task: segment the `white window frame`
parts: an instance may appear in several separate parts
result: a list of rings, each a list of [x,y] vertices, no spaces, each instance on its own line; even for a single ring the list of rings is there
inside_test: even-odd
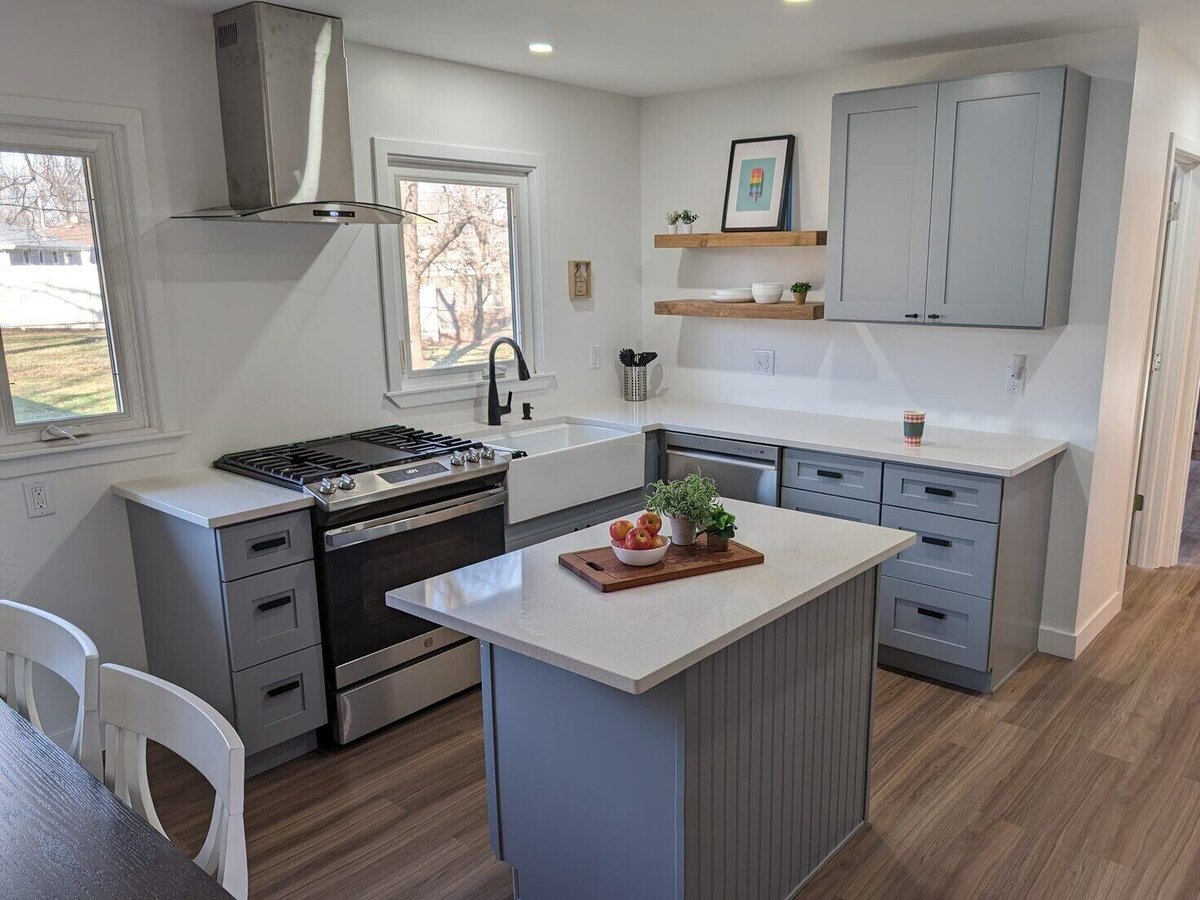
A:
[[[532,376],[529,381],[519,382],[510,360],[505,361],[502,390],[518,393],[544,388],[555,382],[555,374],[545,371],[543,301],[547,283],[543,249],[545,242],[544,158],[536,154],[375,138],[372,142],[376,202],[398,207],[397,182],[406,178],[496,185],[512,188],[510,219],[515,247],[516,291],[514,330]],[[400,407],[420,406],[485,396],[487,389],[487,363],[465,364],[446,369],[417,369],[407,364],[409,327],[399,226],[379,226],[378,234],[388,399]]]
[[[148,294],[156,294],[159,286],[154,228],[163,217],[154,213],[149,186],[144,133],[139,111],[128,108],[0,95],[0,146],[25,148],[33,152],[78,154],[88,157],[97,226],[97,250],[104,278],[109,334],[118,371],[123,412],[17,425],[10,413],[12,406],[2,359],[0,365],[5,403],[0,412],[0,478],[173,453],[186,433],[178,429],[175,417],[173,385],[156,371],[149,346],[166,340],[165,326],[149,316]],[[85,427],[87,435],[46,441],[45,429],[49,424]]]

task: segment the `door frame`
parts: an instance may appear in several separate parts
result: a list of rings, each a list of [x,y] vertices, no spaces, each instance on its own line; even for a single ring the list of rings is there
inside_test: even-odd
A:
[[[1152,568],[1177,565],[1200,390],[1200,146],[1200,141],[1171,133],[1154,282],[1150,348],[1142,399],[1141,438],[1135,491],[1143,498],[1141,511],[1134,511],[1129,550],[1129,564]],[[1180,202],[1178,218],[1171,220],[1171,206]]]

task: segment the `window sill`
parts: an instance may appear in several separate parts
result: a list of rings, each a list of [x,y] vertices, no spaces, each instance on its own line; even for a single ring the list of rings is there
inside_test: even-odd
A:
[[[188,431],[163,432],[151,429],[142,430],[102,434],[80,439],[79,444],[68,440],[0,447],[0,479],[4,479],[67,469],[171,454],[175,452]]]
[[[423,386],[409,386],[397,391],[386,391],[385,396],[396,406],[403,409],[441,404],[448,402],[486,398],[488,391],[488,381],[475,381]],[[503,396],[509,391],[518,394],[547,389],[556,385],[557,375],[553,372],[533,374],[528,381],[521,381],[512,375],[497,380],[498,389]]]

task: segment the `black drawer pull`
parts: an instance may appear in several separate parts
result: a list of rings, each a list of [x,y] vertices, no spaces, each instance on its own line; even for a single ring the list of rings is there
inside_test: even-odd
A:
[[[910,313],[904,315],[905,318],[910,319],[919,319],[919,313]]]
[[[924,543],[944,547],[949,547],[953,544],[950,540],[928,536],[922,536],[920,540]]]
[[[954,498],[955,494],[953,490],[945,488],[930,486],[925,486],[924,492],[931,495]]]
[[[261,602],[257,606],[258,611],[263,612],[280,607],[292,602],[292,595],[288,594]]]
[[[917,607],[917,614],[941,620],[946,619],[946,613],[928,609],[921,607]]]
[[[297,689],[301,686],[301,681],[298,679],[285,684],[270,689],[266,691],[268,697],[273,698]]]
[[[835,471],[823,469],[817,469],[816,474],[821,477],[836,479],[843,479],[845,474]]]
[[[941,318],[942,317],[938,314],[928,314],[927,318],[931,320],[937,320]]]
[[[286,545],[287,541],[286,535],[281,535],[270,538],[251,544],[250,549],[253,553],[258,553],[277,548]]]

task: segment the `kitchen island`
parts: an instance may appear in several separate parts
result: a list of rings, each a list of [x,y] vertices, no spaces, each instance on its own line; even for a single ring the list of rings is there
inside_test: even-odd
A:
[[[388,605],[477,637],[482,655],[485,751],[492,848],[512,869],[518,899],[786,898],[866,821],[871,702],[874,673],[877,566],[915,541],[905,532],[742,502],[725,501],[738,518],[738,540],[764,553],[764,564],[603,595],[557,564],[561,553],[607,544],[606,526],[588,529],[388,592]]]

